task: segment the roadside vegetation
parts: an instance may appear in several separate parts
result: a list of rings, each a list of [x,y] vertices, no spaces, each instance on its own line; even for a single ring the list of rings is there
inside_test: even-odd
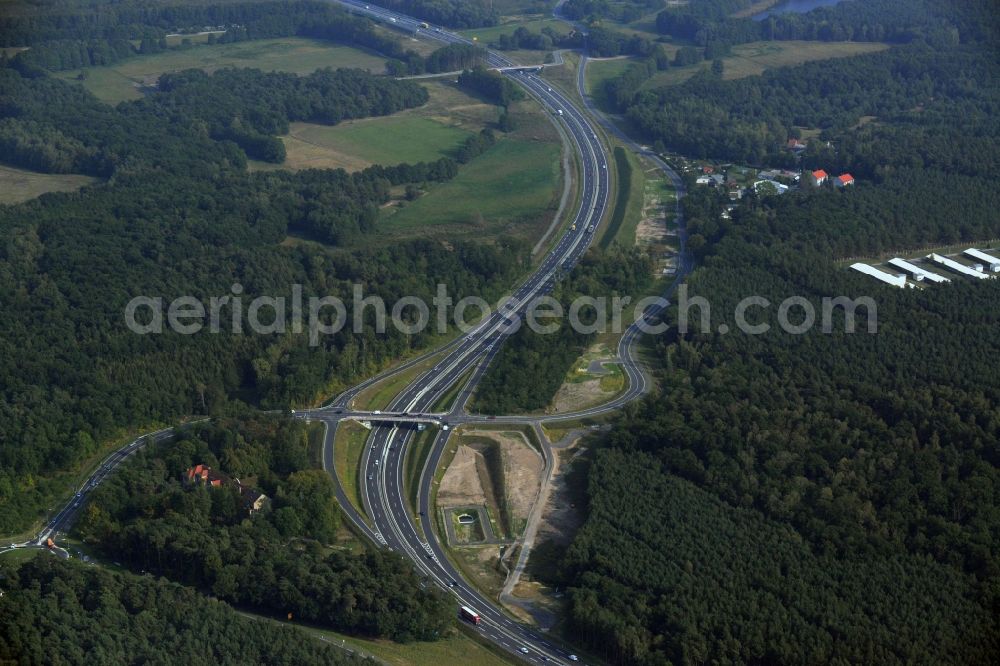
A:
[[[529,413],[543,409],[549,404],[570,368],[594,338],[596,332],[575,331],[565,316],[558,321],[558,331],[547,334],[537,334],[524,325],[507,340],[485,374],[474,397],[473,408],[480,413],[495,414]],[[580,295],[609,298],[615,295],[632,295],[641,290],[651,280],[651,264],[646,254],[634,248],[614,247],[606,251],[592,249],[556,287],[554,294],[567,313],[572,300]],[[588,306],[581,311],[580,321],[589,323],[594,320],[594,310]]]
[[[331,646],[310,638],[300,629],[243,617],[228,605],[209,598],[196,591],[158,578],[111,572],[106,569],[63,560],[42,553],[16,568],[0,557],[4,593],[0,600],[0,659],[23,664],[74,663],[96,660],[106,663],[133,663],[138,661],[202,663],[232,661],[242,663],[282,663],[340,665],[365,663]]]
[[[358,513],[367,520],[370,520],[364,510],[360,494],[362,485],[360,475],[361,460],[370,431],[359,423],[352,420],[343,420],[338,424],[334,445],[334,461],[337,477],[340,482],[345,493]]]

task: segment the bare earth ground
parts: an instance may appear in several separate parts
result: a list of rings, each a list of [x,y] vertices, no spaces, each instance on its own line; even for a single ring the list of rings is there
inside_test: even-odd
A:
[[[583,517],[572,501],[570,492],[566,482],[566,474],[569,465],[576,456],[586,452],[586,447],[580,447],[580,440],[584,433],[580,431],[566,449],[555,451],[551,488],[543,510],[538,532],[537,541],[552,541],[560,545],[567,545],[582,523]]]
[[[491,438],[500,443],[503,452],[504,470],[511,512],[517,526],[525,521],[537,496],[544,465],[541,456],[525,441],[523,433],[491,433]]]
[[[573,458],[585,451],[580,445],[580,440],[588,431],[580,430],[567,435],[566,449],[554,449],[552,477],[534,543],[552,542],[564,548],[582,524],[583,516],[572,500],[566,481],[566,473]],[[523,573],[507,599],[507,607],[523,618],[528,616],[544,628],[550,628],[556,623],[562,601],[560,593],[534,579],[530,574],[530,565]]]
[[[487,500],[478,469],[480,465],[485,466],[481,454],[470,447],[465,445],[459,445],[451,463],[442,478],[437,493],[437,504],[439,508],[447,508],[471,505],[485,505]]]
[[[515,524],[519,526],[525,521],[537,496],[543,468],[541,456],[527,443],[522,433],[474,430],[464,432],[463,436],[473,436],[491,440],[501,447],[507,494]],[[438,494],[438,506],[450,507],[474,504],[487,504],[494,508],[491,495],[489,472],[482,455],[471,446],[463,444],[459,446],[454,459],[442,479]]]

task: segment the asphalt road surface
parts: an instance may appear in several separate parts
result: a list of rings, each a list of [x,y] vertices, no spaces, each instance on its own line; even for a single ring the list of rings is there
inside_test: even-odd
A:
[[[519,84],[561,124],[580,159],[580,205],[572,224],[534,272],[516,287],[508,303],[461,338],[350,388],[322,408],[297,412],[298,417],[327,423],[323,464],[333,475],[333,446],[337,423],[346,418],[372,421],[374,427],[362,458],[362,502],[371,524],[353,508],[338,484],[338,497],[347,515],[367,537],[410,558],[420,573],[454,595],[458,603],[475,609],[481,617],[479,629],[484,637],[515,656],[529,662],[571,664],[570,653],[536,631],[511,619],[493,602],[468,585],[446,557],[431,526],[430,484],[454,425],[472,422],[523,422],[580,418],[612,411],[646,392],[650,383],[634,356],[635,343],[642,333],[637,323],[628,328],[619,343],[619,359],[629,382],[626,391],[610,402],[592,409],[546,417],[468,415],[463,406],[501,344],[534,298],[548,293],[559,276],[574,265],[594,240],[594,232],[609,206],[608,152],[596,133],[595,121],[658,164],[673,180],[679,195],[683,192],[680,180],[660,159],[635,145],[591,108],[581,110],[559,90],[537,76],[537,67],[519,67],[500,54],[488,52],[487,64]],[[174,427],[141,436],[105,459],[63,508],[52,516],[34,540],[1,548],[39,547],[49,538],[66,531],[84,505],[88,494],[134,453],[151,442],[160,442],[175,436]],[[436,366],[420,375],[399,394],[384,414],[348,409],[351,400],[368,386],[444,352]],[[404,452],[420,421],[441,426],[419,483],[417,521],[410,514],[404,492]],[[386,25],[444,43],[473,43],[463,37],[436,26],[421,28],[421,21],[371,4],[344,0],[338,3],[381,21]],[[450,388],[468,375],[453,412],[434,414],[431,409]],[[684,254],[671,290],[691,268]],[[660,310],[653,306],[644,315],[651,322]]]

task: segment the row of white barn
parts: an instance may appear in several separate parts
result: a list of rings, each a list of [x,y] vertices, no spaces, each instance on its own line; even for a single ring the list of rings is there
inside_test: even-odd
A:
[[[868,275],[884,283],[901,288],[914,285],[908,282],[907,273],[914,282],[924,281],[937,283],[950,282],[950,279],[939,274],[925,269],[902,258],[893,258],[886,263],[901,270],[906,274],[893,274],[863,263],[855,263],[850,268]],[[962,253],[976,262],[971,266],[957,262],[947,257],[933,253],[927,256],[927,260],[958,274],[976,279],[987,279],[993,277],[1000,277],[1000,259],[974,248],[969,248]]]

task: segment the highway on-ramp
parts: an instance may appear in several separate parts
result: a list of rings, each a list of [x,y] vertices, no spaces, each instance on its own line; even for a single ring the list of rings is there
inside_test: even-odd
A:
[[[412,516],[404,481],[405,450],[415,430],[405,419],[428,414],[450,387],[465,379],[464,398],[480,378],[490,358],[518,323],[518,319],[533,298],[549,292],[560,272],[572,267],[593,241],[596,228],[608,209],[610,192],[607,149],[598,136],[589,113],[580,110],[568,96],[537,76],[537,67],[518,67],[502,55],[487,51],[487,64],[520,85],[561,123],[580,159],[580,205],[572,224],[533,273],[514,292],[507,306],[492,314],[456,344],[430,369],[411,382],[386,409],[400,418],[390,423],[372,416],[372,432],[361,458],[361,502],[372,524],[363,521],[362,529],[379,543],[409,557],[421,573],[455,595],[460,604],[475,609],[481,617],[479,626],[483,635],[498,646],[529,662],[571,663],[571,653],[506,615],[495,603],[467,584],[445,553],[432,529],[433,517],[430,501],[432,477],[452,431],[444,427],[438,434],[421,477],[418,495],[418,517]],[[438,26],[427,26],[422,21],[367,3],[344,0],[342,4],[391,26],[446,43],[473,43]],[[580,414],[599,413],[616,408],[646,392],[648,380],[633,357],[634,343],[642,332],[635,323],[625,333],[619,345],[619,355],[629,383],[627,390],[611,403]],[[328,421],[328,441],[338,419],[344,415],[312,409],[301,416]],[[470,421],[476,418],[459,413],[438,416],[442,425]],[[652,307],[644,314],[647,319],[655,318],[660,308]],[[519,420],[515,417],[501,417],[503,421]],[[341,409],[348,403],[337,401]]]
[[[594,240],[595,231],[610,206],[609,155],[596,130],[592,110],[580,110],[568,95],[537,76],[538,67],[520,67],[500,54],[487,51],[487,64],[517,83],[560,123],[579,159],[579,207],[571,224],[530,276],[515,287],[507,302],[462,336],[444,346],[350,388],[322,408],[300,411],[295,416],[327,424],[323,466],[334,475],[333,446],[337,423],[345,418],[371,421],[373,430],[361,460],[362,505],[370,523],[353,508],[338,484],[338,498],[350,520],[369,538],[410,558],[419,572],[480,614],[480,633],[499,647],[528,662],[570,663],[575,660],[569,651],[506,615],[497,604],[467,584],[447,557],[432,528],[430,488],[433,476],[454,424],[479,421],[524,422],[545,417],[485,416],[464,414],[464,404],[502,342],[518,327],[520,318],[536,297],[549,293],[555,281],[577,262]],[[165,429],[138,438],[105,459],[64,508],[53,516],[31,544],[37,546],[68,528],[90,492],[117,467],[148,443],[166,440],[175,434],[174,429]],[[588,410],[550,417],[559,420],[591,416],[613,410],[646,392],[650,383],[634,356],[635,343],[643,331],[634,323],[624,334],[619,345],[619,359],[628,380],[628,388],[612,402]],[[422,373],[395,398],[385,414],[351,410],[351,402],[364,388],[439,355],[434,367]],[[404,453],[419,421],[441,426],[421,477],[417,497],[419,516],[412,516],[404,488]],[[473,43],[438,26],[422,27],[422,21],[367,3],[343,0],[339,3],[401,30],[446,43]],[[466,382],[452,412],[433,414],[433,408],[456,382]],[[659,305],[648,309],[643,317],[650,321],[659,314]],[[674,286],[690,266],[682,258]],[[680,182],[665,164],[659,162],[680,189]]]

